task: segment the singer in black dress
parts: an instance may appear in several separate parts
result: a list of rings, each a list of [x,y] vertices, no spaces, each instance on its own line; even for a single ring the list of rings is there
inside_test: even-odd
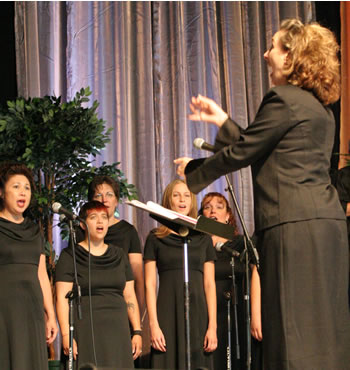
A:
[[[186,350],[185,341],[184,302],[183,240],[179,235],[162,226],[149,234],[145,246],[144,255],[145,263],[146,299],[149,316],[151,333],[151,366],[155,369],[185,369],[185,356]],[[191,363],[193,370],[202,367],[214,370],[211,352],[215,350],[217,345],[216,330],[216,304],[214,270],[215,253],[210,236],[197,234],[189,237],[188,249],[190,294],[190,323]],[[195,218],[197,211],[195,196],[190,193],[185,183],[181,180],[175,180],[167,186],[163,196],[162,206]],[[157,287],[156,271],[159,273],[159,285],[158,298],[156,293]]]
[[[241,253],[244,248],[244,240],[242,235],[238,235],[238,232],[235,219],[227,199],[221,194],[216,192],[212,192],[205,195],[201,203],[201,207],[198,213],[216,221],[232,225],[235,231],[235,236],[234,240],[230,241],[217,236],[212,236],[213,244],[216,252],[215,277],[217,297],[217,324],[218,346],[214,354],[214,369],[227,369],[228,326],[228,301],[230,302],[231,326],[231,360],[233,369],[242,369],[246,368],[246,345],[244,303],[243,287],[245,268],[244,263],[239,258],[235,257],[233,261],[234,265],[235,289],[235,298],[227,300],[227,292],[233,294],[232,265],[232,257],[226,252],[219,249],[224,246]],[[235,325],[234,304],[236,305],[237,313],[237,329]],[[238,333],[238,347],[236,337],[236,329]],[[239,346],[239,352],[236,350]]]
[[[30,172],[24,165],[16,164],[3,164],[0,168],[0,369],[29,370],[43,370],[48,368],[48,358],[46,342],[51,344],[56,336],[58,330],[53,306],[51,289],[46,269],[43,239],[38,226],[22,215],[31,202],[32,176]],[[43,313],[46,313],[46,321]]]
[[[118,368],[133,368],[133,359],[137,358],[141,352],[142,344],[139,311],[135,293],[131,268],[126,255],[121,248],[104,243],[104,238],[108,228],[108,215],[106,207],[101,202],[93,201],[85,204],[80,211],[80,217],[86,220],[90,230],[91,246],[91,290],[93,325],[97,365]],[[75,332],[74,355],[77,360],[76,368],[87,363],[96,363],[94,358],[88,289],[88,261],[89,257],[87,235],[83,241],[76,245],[76,256],[78,279],[82,292],[81,308],[82,312],[82,320],[77,319],[77,311],[75,308]],[[69,347],[68,335],[69,331],[68,314],[68,302],[65,296],[68,291],[72,289],[74,276],[72,248],[68,247],[62,251],[56,267],[57,313],[62,333],[64,351],[67,356]],[[133,329],[132,340],[130,333],[128,316]]]

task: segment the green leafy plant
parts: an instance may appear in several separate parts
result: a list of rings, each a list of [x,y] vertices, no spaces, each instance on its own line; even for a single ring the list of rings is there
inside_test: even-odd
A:
[[[127,183],[125,176],[119,168],[119,161],[108,166],[104,161],[100,167],[93,166],[94,159],[110,140],[111,129],[106,130],[105,122],[97,116],[98,101],[94,101],[90,107],[86,106],[92,91],[87,87],[80,90],[71,101],[62,102],[60,97],[50,96],[30,98],[27,99],[20,97],[13,101],[7,101],[7,108],[2,108],[0,112],[0,157],[2,161],[16,161],[24,163],[33,171],[36,189],[33,195],[34,200],[31,206],[27,211],[27,215],[40,224],[46,243],[47,265],[51,283],[55,262],[55,253],[52,247],[53,237],[53,214],[51,210],[52,203],[56,201],[62,204],[64,208],[73,210],[87,199],[88,186],[95,175],[108,175],[114,178],[120,185],[120,197],[131,199],[138,198],[135,186]],[[50,359],[55,358],[54,347],[50,345]]]
[[[55,256],[52,246],[52,239],[53,215],[50,208],[52,203],[56,201],[62,204],[64,208],[73,210],[86,200],[88,186],[95,175],[108,175],[117,180],[120,186],[121,198],[133,199],[138,197],[135,186],[128,183],[122,171],[118,168],[119,162],[107,165],[104,161],[100,167],[93,166],[94,159],[110,140],[111,129],[106,129],[104,120],[97,117],[98,102],[94,101],[90,107],[86,106],[92,91],[87,87],[80,90],[71,101],[62,102],[60,97],[50,96],[30,98],[26,99],[21,97],[7,103],[7,107],[0,112],[0,134],[2,139],[0,143],[0,160],[15,160],[26,164],[34,173],[36,189],[34,195],[34,201],[26,214],[39,224],[44,234],[48,258],[49,272],[53,268]]]

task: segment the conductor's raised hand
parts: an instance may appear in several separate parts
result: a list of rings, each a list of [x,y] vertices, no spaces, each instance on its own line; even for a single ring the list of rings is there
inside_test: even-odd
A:
[[[192,159],[193,158],[185,157],[181,157],[174,160],[174,163],[178,166],[176,172],[181,178],[185,178],[185,169],[187,165]]]
[[[190,105],[190,108],[192,112],[188,117],[190,120],[197,121],[203,121],[215,124],[219,127],[226,121],[228,117],[227,113],[223,111],[221,107],[215,103],[212,99],[199,95],[196,97],[192,97]]]

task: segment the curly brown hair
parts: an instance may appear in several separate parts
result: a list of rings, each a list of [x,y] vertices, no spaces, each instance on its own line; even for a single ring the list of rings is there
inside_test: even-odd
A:
[[[238,232],[236,220],[228,201],[225,196],[224,197],[221,193],[215,192],[211,192],[206,194],[202,200],[201,205],[201,207],[198,213],[199,215],[203,215],[203,210],[205,205],[209,202],[215,197],[219,198],[225,205],[227,213],[229,216],[228,220],[228,224],[232,225],[234,229],[234,235],[238,235]]]
[[[288,83],[305,89],[313,92],[323,105],[328,105],[337,101],[340,95],[340,65],[338,57],[339,47],[334,34],[328,29],[317,23],[303,24],[299,19],[287,19],[282,22],[280,28],[280,41],[284,49],[289,52],[284,73],[287,78]]]

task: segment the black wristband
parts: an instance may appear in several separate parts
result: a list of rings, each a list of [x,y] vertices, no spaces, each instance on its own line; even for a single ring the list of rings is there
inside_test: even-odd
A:
[[[137,335],[143,336],[142,335],[142,330],[134,330],[133,329],[132,336]]]

